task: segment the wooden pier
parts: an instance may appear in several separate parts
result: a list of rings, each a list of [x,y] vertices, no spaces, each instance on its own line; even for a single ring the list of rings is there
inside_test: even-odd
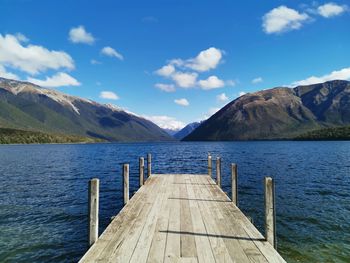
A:
[[[221,180],[221,163],[219,158],[219,185],[211,177],[212,167],[211,156],[208,160],[208,175],[178,174],[152,174],[143,182],[144,167],[140,167],[140,185],[142,185],[129,201],[128,195],[124,194],[126,204],[98,239],[96,237],[96,210],[98,210],[98,189],[96,194],[96,187],[90,191],[93,195],[90,199],[90,234],[89,241],[91,246],[80,262],[199,262],[286,262],[273,247],[276,243],[275,232],[274,187],[271,178],[265,179],[265,204],[267,237],[263,236],[237,206],[237,165],[232,165],[232,192],[233,202],[219,187]],[[125,181],[128,177],[129,167],[124,167],[124,186],[129,187]],[[90,182],[90,187],[98,184]],[[145,164],[140,161],[140,166]],[[151,160],[149,155],[147,160]],[[129,190],[124,188],[124,192]]]

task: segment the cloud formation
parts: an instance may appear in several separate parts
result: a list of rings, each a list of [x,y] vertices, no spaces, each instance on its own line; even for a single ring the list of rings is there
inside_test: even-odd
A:
[[[102,54],[110,57],[114,57],[120,60],[124,60],[124,58],[121,54],[111,47],[107,46],[103,48],[102,48],[101,52]]]
[[[330,73],[322,76],[316,77],[318,76],[312,76],[303,80],[296,81],[291,84],[291,86],[309,85],[313,84],[322,83],[327,81],[336,80],[350,80],[350,67],[346,68],[344,68],[340,70],[334,71],[333,71]]]
[[[320,6],[317,8],[318,14],[326,18],[337,16],[345,12],[348,8],[346,5],[338,5],[334,3],[331,2]]]
[[[310,17],[305,13],[301,13],[296,10],[289,8],[285,6],[280,6],[273,9],[267,13],[263,17],[263,30],[268,34],[277,34],[289,31],[294,30],[300,29],[305,22],[308,21]]]
[[[115,93],[111,91],[102,91],[99,96],[99,97],[103,99],[114,100],[118,100],[119,98],[119,96]]]
[[[258,84],[263,82],[263,78],[262,77],[258,77],[256,78],[255,78],[251,81],[253,85],[254,84]]]
[[[187,59],[174,59],[170,60],[167,64],[155,71],[155,74],[174,81],[175,85],[181,88],[189,88],[200,87],[203,89],[210,89],[222,87],[226,84],[232,86],[235,84],[232,80],[225,81],[221,80],[216,76],[211,76],[207,79],[197,81],[197,79],[201,73],[214,69],[219,65],[222,60],[223,55],[223,51],[215,47],[211,47],[207,49],[200,52],[196,57]],[[169,88],[161,85],[155,84],[162,90]],[[175,86],[171,88],[171,92],[175,90]]]
[[[165,92],[175,92],[176,88],[175,90],[175,86],[174,84],[170,84],[156,83],[155,86],[157,88],[160,90],[161,90]]]
[[[168,116],[163,115],[149,116],[145,115],[141,117],[143,117],[153,122],[159,126],[160,127],[164,129],[178,130],[183,128],[185,125],[183,122],[176,120],[176,118]]]
[[[176,84],[178,86],[182,88],[191,88],[195,86],[197,81],[198,74],[196,73],[192,73],[176,72],[171,76],[174,81]]]
[[[28,77],[27,80],[28,81],[35,84],[43,87],[52,88],[67,86],[79,86],[82,84],[79,82],[74,78],[68,74],[63,72],[58,72],[60,73],[57,73],[51,77],[46,77],[46,79],[44,80]]]
[[[90,45],[94,43],[95,41],[95,39],[92,34],[87,32],[84,27],[85,26],[79,25],[81,26],[71,28],[69,32],[69,40],[73,43],[77,43],[90,44]]]
[[[202,72],[210,70],[216,68],[220,62],[222,58],[222,52],[221,50],[214,47],[211,47],[206,50],[201,51],[195,58],[189,59],[187,61],[183,62],[185,67],[189,68],[196,71]]]
[[[166,65],[156,71],[156,74],[161,75],[159,76],[167,77],[171,76],[174,72],[175,74],[175,69],[174,65],[170,64],[168,65]]]
[[[217,77],[217,76],[212,75],[205,80],[199,80],[198,84],[202,89],[207,90],[220,88],[225,86],[225,82]]]
[[[49,50],[44,47],[36,45],[23,45],[23,37],[18,35],[14,35],[8,34],[4,36],[0,34],[0,64],[3,66],[12,68],[23,71],[30,74],[34,75],[39,73],[44,72],[49,69],[55,70],[62,69],[74,69],[74,62],[71,56],[65,52],[61,51]]]
[[[189,106],[189,103],[187,99],[183,98],[179,99],[175,99],[174,102],[179,105],[182,106]]]
[[[9,79],[18,80],[19,78],[16,74],[6,71],[5,67],[3,67],[0,63],[0,77]]]

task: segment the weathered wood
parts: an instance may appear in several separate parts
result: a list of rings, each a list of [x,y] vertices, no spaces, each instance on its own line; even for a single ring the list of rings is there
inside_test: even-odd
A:
[[[98,237],[99,217],[99,179],[95,178],[89,181],[89,210],[89,236],[88,238],[89,242],[89,246],[91,246],[97,241]]]
[[[217,157],[216,162],[216,172],[217,184],[221,189],[221,158],[219,157]]]
[[[124,164],[123,167],[123,191],[124,201],[124,205],[128,203],[129,199],[129,164]]]
[[[150,177],[152,173],[152,169],[151,160],[152,158],[150,153],[148,153],[147,158],[147,167],[148,177]]]
[[[270,177],[265,177],[264,181],[265,191],[265,231],[266,239],[275,249],[277,248],[276,235],[276,226],[275,205],[275,193],[274,180]]]
[[[208,173],[209,177],[212,177],[212,157],[209,153],[208,155]]]
[[[83,257],[80,262],[166,262],[279,262],[285,262],[281,257],[242,213],[208,175],[191,175],[187,174],[175,175],[161,175],[153,174],[149,179],[137,192],[114,219],[101,236]]]
[[[139,159],[139,186],[141,187],[144,183],[144,159],[145,158],[141,157]]]
[[[232,195],[231,199],[233,203],[237,206],[238,206],[238,178],[237,165],[235,164],[231,164],[231,180],[232,184],[231,185]]]

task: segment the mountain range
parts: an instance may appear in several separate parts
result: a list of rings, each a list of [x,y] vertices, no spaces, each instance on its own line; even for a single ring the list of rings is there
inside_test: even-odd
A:
[[[150,121],[112,105],[106,105],[97,103],[93,101],[72,96],[67,95],[58,91],[44,88],[30,83],[0,78],[0,128],[7,128],[58,134],[64,134],[81,136],[100,139],[107,141],[161,141],[174,140],[168,134],[159,127]]]
[[[229,103],[203,123],[189,135],[184,138],[185,141],[204,141],[227,140],[256,140],[289,139],[294,138],[310,131],[330,127],[346,126],[350,124],[350,82],[341,80],[336,80],[318,84],[301,86],[293,88],[283,87],[274,88],[244,95]]]

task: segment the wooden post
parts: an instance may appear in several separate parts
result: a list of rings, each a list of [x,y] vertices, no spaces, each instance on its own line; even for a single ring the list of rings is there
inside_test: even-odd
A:
[[[217,180],[217,184],[221,189],[221,158],[219,157],[217,157],[216,164],[216,174]]]
[[[126,205],[128,203],[129,199],[129,164],[124,164],[123,167],[123,183],[124,189],[123,191],[124,195],[124,205]]]
[[[147,156],[147,164],[148,168],[147,166],[148,173],[148,177],[152,176],[151,175],[151,156],[150,152]]]
[[[264,181],[265,193],[265,233],[266,239],[275,249],[277,248],[276,231],[276,225],[275,204],[275,193],[274,180],[270,177],[265,177]]]
[[[208,155],[208,173],[209,177],[212,177],[212,157],[209,153]]]
[[[145,158],[141,157],[139,159],[139,182],[140,188],[144,183],[144,159]]]
[[[99,213],[99,179],[95,178],[89,181],[89,208],[89,234],[88,239],[89,243],[89,247],[93,245],[97,240],[98,239]]]
[[[231,164],[231,172],[232,190],[232,197],[231,199],[234,204],[238,207],[238,180],[237,165],[235,164]]]

